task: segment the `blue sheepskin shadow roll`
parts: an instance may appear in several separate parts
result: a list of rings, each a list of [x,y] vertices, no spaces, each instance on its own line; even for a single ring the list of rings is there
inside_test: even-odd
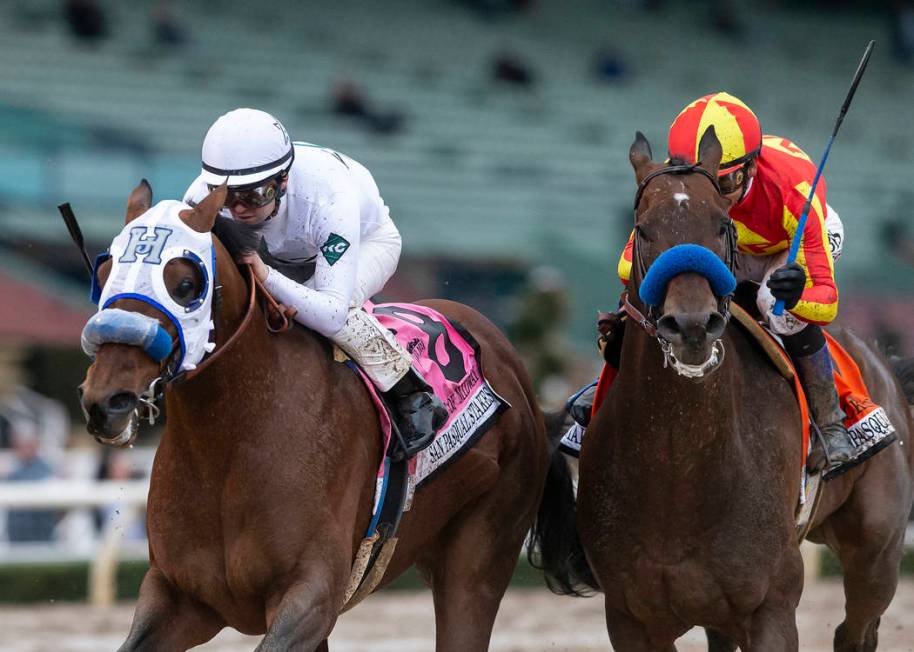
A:
[[[639,296],[645,304],[658,307],[663,300],[669,280],[680,274],[690,272],[697,273],[707,279],[715,296],[725,296],[733,293],[737,280],[722,260],[714,253],[705,247],[695,244],[682,244],[675,246],[661,254],[650,267],[639,288]]]

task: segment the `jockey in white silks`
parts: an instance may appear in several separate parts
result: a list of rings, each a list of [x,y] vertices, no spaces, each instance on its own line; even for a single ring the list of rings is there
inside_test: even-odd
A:
[[[447,410],[412,364],[412,357],[374,317],[361,308],[365,301],[380,291],[396,269],[401,249],[401,237],[368,169],[339,152],[305,143],[293,143],[283,125],[269,113],[241,107],[220,117],[209,129],[202,146],[202,173],[188,188],[184,200],[194,206],[215,187],[227,183],[228,192],[223,213],[238,221],[258,228],[272,257],[294,265],[314,264],[313,275],[300,284],[264,263],[257,252],[246,253],[240,261],[251,264],[255,274],[276,298],[297,310],[295,320],[326,337],[343,349],[364,371],[397,411],[395,418],[409,458],[430,444],[447,417]]]

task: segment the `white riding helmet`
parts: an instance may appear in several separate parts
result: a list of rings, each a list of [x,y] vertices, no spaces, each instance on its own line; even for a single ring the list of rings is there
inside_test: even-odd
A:
[[[248,108],[239,108],[222,115],[208,130],[202,146],[202,178],[208,185],[217,186],[227,181],[229,187],[254,186],[290,168],[294,158],[294,148],[287,131],[277,119],[265,112]]]

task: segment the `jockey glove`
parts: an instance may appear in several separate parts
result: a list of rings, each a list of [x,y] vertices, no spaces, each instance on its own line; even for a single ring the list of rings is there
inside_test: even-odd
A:
[[[785,308],[789,310],[798,303],[805,287],[806,279],[806,273],[801,265],[795,262],[781,267],[774,272],[767,281],[767,285],[776,299],[783,300]]]

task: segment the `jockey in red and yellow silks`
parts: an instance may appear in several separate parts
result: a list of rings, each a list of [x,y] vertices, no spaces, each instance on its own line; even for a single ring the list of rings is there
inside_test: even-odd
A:
[[[789,140],[774,136],[763,136],[760,155],[756,158],[756,174],[750,180],[744,196],[729,212],[738,230],[738,248],[743,256],[771,256],[788,250],[816,169],[814,164],[805,153]],[[834,278],[834,259],[826,223],[828,211],[825,199],[826,186],[824,178],[819,181],[804,232],[797,260],[806,271],[807,280],[799,302],[789,311],[803,322],[826,325],[837,315],[838,294]],[[623,282],[627,283],[631,269],[632,241],[631,236],[618,263],[618,273]],[[841,245],[841,230],[831,233],[832,241]]]
[[[718,177],[722,197],[730,203],[729,214],[737,228],[741,266],[736,279],[759,283],[756,302],[771,330],[780,335],[802,381],[815,420],[822,435],[828,461],[825,478],[834,477],[856,464],[866,449],[856,449],[847,432],[834,384],[832,363],[821,327],[833,321],[837,314],[838,298],[833,267],[843,248],[843,228],[836,212],[827,205],[824,178],[818,183],[796,262],[786,265],[788,251],[816,171],[816,166],[803,151],[786,138],[763,136],[757,117],[741,100],[724,92],[704,96],[688,104],[675,119],[669,130],[668,146],[670,162],[696,164],[700,139],[712,124],[723,151]],[[627,283],[631,269],[633,240],[631,236],[617,267],[621,279]],[[772,312],[776,299],[784,300],[786,311],[779,317]]]

